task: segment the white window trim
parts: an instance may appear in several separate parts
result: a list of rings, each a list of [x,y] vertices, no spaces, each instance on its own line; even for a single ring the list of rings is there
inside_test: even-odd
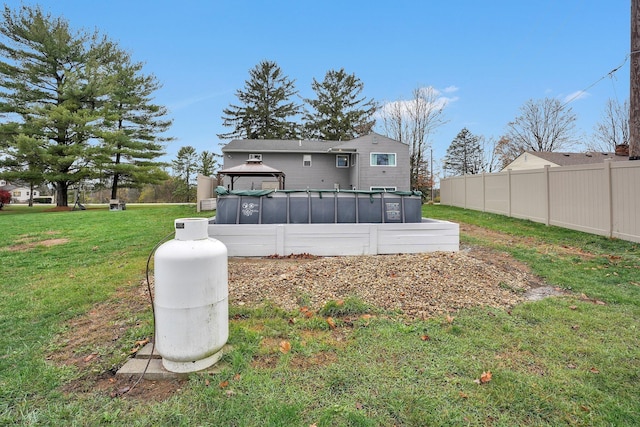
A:
[[[311,167],[312,165],[312,156],[310,155],[303,155],[303,167]],[[310,163],[307,166],[306,162]]]
[[[349,168],[350,164],[350,155],[346,154],[337,154],[336,157],[336,167],[339,168]],[[339,166],[339,158],[344,158],[346,161],[346,165],[341,166],[340,164]]]
[[[248,158],[262,161],[262,154],[260,153],[251,153]]]
[[[371,152],[370,155],[370,166],[373,167],[396,167],[397,163],[397,153],[381,152]],[[382,155],[380,154],[393,155],[394,164],[385,165],[381,165],[375,164],[373,162],[373,156],[378,155]]]
[[[386,186],[371,186],[370,189],[370,191],[397,191],[397,187],[393,186],[392,187]]]

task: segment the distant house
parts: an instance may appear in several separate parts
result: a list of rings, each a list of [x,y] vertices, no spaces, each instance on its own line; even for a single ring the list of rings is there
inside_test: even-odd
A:
[[[628,160],[628,153],[622,155],[610,152],[587,152],[583,153],[561,152],[548,152],[526,151],[519,156],[505,167],[502,171],[511,170],[522,170],[543,168],[547,165],[553,167],[592,164],[601,163],[608,159],[616,161]]]
[[[410,169],[408,145],[375,133],[347,141],[275,140],[233,140],[221,149],[224,158],[223,169],[227,170],[244,164],[253,159],[262,161],[262,164],[284,173],[286,177],[286,189],[342,189],[404,191],[410,190]],[[270,189],[279,187],[275,177],[247,177],[238,177],[234,182],[234,189]],[[222,185],[230,189],[231,177],[224,176]]]
[[[31,190],[29,187],[19,184],[15,185],[4,180],[0,180],[0,188],[7,191],[11,194],[11,198],[12,203],[28,203],[31,196]],[[41,197],[40,191],[34,188],[33,193],[33,198],[37,198]]]

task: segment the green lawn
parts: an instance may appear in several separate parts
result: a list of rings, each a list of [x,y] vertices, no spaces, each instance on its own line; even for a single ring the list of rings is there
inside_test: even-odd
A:
[[[147,259],[155,244],[172,235],[174,218],[211,215],[206,212],[197,214],[193,206],[128,206],[126,211],[110,212],[106,207],[72,212],[46,212],[44,208],[7,207],[0,214],[0,256],[3,274],[0,289],[0,425],[143,425],[303,426],[548,425],[640,425],[640,260],[639,245],[493,215],[442,206],[424,206],[425,215],[480,227],[487,233],[461,233],[462,245],[482,245],[511,254],[551,284],[572,291],[569,296],[522,304],[509,311],[481,307],[456,313],[453,323],[443,318],[409,322],[397,314],[379,315],[379,310],[356,300],[328,305],[324,314],[334,316],[337,327],[333,330],[320,314],[308,318],[301,311],[285,312],[271,305],[255,309],[230,306],[230,340],[233,350],[224,356],[225,370],[214,376],[195,375],[162,398],[145,398],[143,393],[113,397],[113,390],[95,385],[107,383],[117,368],[125,362],[135,341],[150,337],[153,327],[150,307],[137,307],[126,297],[142,290]],[[119,331],[116,337],[94,342],[86,340],[71,350],[70,324],[89,318],[103,303],[115,308],[109,328]],[[65,350],[77,355],[96,354],[95,360],[75,365],[51,356]],[[482,372],[491,372],[491,381],[478,385]],[[281,352],[278,344],[284,340],[291,344],[290,351]]]

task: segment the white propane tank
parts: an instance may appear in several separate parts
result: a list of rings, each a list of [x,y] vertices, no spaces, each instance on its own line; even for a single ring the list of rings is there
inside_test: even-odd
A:
[[[174,220],[175,238],[161,245],[155,252],[154,265],[155,293],[154,304],[156,332],[156,348],[162,359],[163,366],[169,371],[179,373],[193,372],[204,369],[216,363],[222,355],[221,350],[228,338],[228,286],[227,249],[223,242],[208,237],[208,220],[204,218],[183,218]]]

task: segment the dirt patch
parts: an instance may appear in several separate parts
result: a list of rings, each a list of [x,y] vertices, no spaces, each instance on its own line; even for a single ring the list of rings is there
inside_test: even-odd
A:
[[[54,239],[50,239],[42,240],[20,243],[7,247],[6,250],[11,251],[26,251],[34,248],[40,246],[50,247],[65,244],[69,242],[70,240],[66,238],[56,238]]]
[[[139,398],[151,401],[161,401],[180,391],[186,380],[158,381],[142,380],[136,384],[138,377],[123,378],[114,376],[120,366],[110,366],[106,359],[122,349],[132,355],[143,346],[142,342],[124,342],[126,330],[137,326],[136,314],[148,310],[150,302],[146,283],[140,283],[139,286],[128,286],[120,290],[111,300],[96,305],[86,314],[70,320],[65,333],[60,336],[56,344],[56,349],[47,357],[52,363],[75,366],[82,373],[78,379],[65,385],[63,391],[69,393],[102,393],[110,396],[135,399]]]
[[[551,245],[529,236],[516,236],[507,234],[492,230],[485,229],[474,225],[466,224],[460,224],[460,232],[468,234],[472,236],[487,239],[499,245],[507,246],[514,245],[523,245],[531,247],[535,247],[538,252],[544,254],[553,254],[555,253],[565,255],[576,256],[585,259],[593,259],[595,256],[578,248],[566,245]]]

